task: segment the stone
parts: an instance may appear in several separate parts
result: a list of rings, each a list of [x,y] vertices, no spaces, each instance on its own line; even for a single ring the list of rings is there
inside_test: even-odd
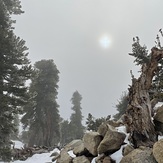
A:
[[[57,159],[56,163],[72,163],[73,158],[66,152],[68,151],[64,149],[62,150],[61,151],[59,157]]]
[[[78,156],[80,157],[77,157],[73,159],[73,163],[90,163],[89,159],[87,157],[83,156]]]
[[[103,159],[103,163],[112,163],[112,161],[111,157],[107,156]]]
[[[65,150],[70,151],[68,150],[72,150],[77,146],[78,146],[82,143],[84,142],[80,139],[75,139],[77,140],[74,140],[67,144],[64,148]]]
[[[134,150],[134,146],[133,148],[132,146],[128,144],[127,146],[123,147],[122,151],[122,155],[125,156],[130,153],[130,152]]]
[[[76,156],[80,156],[86,154],[84,153],[88,152],[84,146],[84,142],[82,140],[81,143],[78,145],[74,147],[73,152]]]
[[[102,163],[104,158],[105,156],[106,158],[105,154],[101,154],[97,156],[95,160],[96,163]]]
[[[83,138],[84,146],[92,155],[97,156],[98,152],[97,154],[97,149],[102,139],[102,138],[98,132],[91,132],[93,131],[86,133],[85,134]]]
[[[140,149],[138,148],[131,151],[130,153],[123,157],[121,161],[119,162],[122,163],[157,163],[157,162],[152,154],[152,149],[150,148],[145,147],[144,149]]]
[[[153,154],[155,158],[158,163],[163,163],[163,139],[160,139],[159,141],[154,144],[153,149]]]
[[[162,106],[158,108],[154,117],[155,120],[160,122],[163,123],[163,106]]]
[[[123,144],[126,137],[127,136],[123,133],[116,131],[117,130],[108,129],[108,130],[105,135],[104,139],[103,139],[98,147],[98,154],[101,154],[106,152],[110,154],[114,153],[115,152],[120,149],[121,145]]]
[[[98,131],[97,131],[100,135],[104,137],[106,133],[108,130],[108,125],[106,123],[102,123],[98,128]]]

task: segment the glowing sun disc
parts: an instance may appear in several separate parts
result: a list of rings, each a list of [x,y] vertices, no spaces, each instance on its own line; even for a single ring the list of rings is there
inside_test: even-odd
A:
[[[109,47],[111,43],[110,39],[106,36],[104,36],[100,39],[99,43],[100,41],[100,45],[104,48],[108,48]]]

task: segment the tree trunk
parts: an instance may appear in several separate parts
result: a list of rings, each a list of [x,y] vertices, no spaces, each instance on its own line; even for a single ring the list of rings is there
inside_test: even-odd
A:
[[[149,95],[149,93],[148,93],[152,83],[152,80],[157,70],[158,65],[158,61],[162,58],[163,58],[163,50],[160,50],[155,47],[151,49],[151,57],[149,62],[142,65],[141,74],[139,78],[137,79],[133,77],[132,80],[132,86],[130,86],[129,91],[129,102],[126,113],[125,117],[124,122],[127,128],[127,130],[130,134],[129,140],[135,147],[144,146],[152,147],[153,145],[157,140],[157,135],[155,131],[154,124],[152,120],[152,107]]]

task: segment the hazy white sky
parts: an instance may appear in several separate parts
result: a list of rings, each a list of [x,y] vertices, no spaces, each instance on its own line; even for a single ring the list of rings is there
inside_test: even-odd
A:
[[[116,109],[114,108],[123,91],[127,90],[128,86],[131,82],[130,69],[136,74],[137,70],[133,62],[133,58],[127,54],[131,51],[132,40],[133,36],[139,36],[142,44],[146,44],[150,50],[153,45],[159,28],[163,27],[163,1],[161,0],[98,0],[22,0],[22,6],[25,13],[20,16],[13,17],[17,20],[15,31],[17,35],[24,39],[29,50],[29,57],[32,62],[33,63],[42,59],[53,59],[60,72],[60,76],[58,100],[59,108],[61,116],[66,119],[71,115],[71,104],[70,100],[74,91],[78,90],[83,98],[82,102],[83,114],[86,119],[88,113],[92,113],[96,118],[116,113]],[[108,37],[111,44],[108,48],[101,47],[100,40],[103,37]]]

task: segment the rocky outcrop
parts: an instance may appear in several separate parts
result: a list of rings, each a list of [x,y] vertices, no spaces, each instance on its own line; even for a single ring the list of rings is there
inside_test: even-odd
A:
[[[154,144],[153,149],[153,154],[155,158],[158,163],[163,163],[163,139],[160,139],[159,141]]]
[[[122,133],[123,131],[123,127],[119,128],[118,129],[106,123],[104,123],[99,127],[98,132],[88,132],[84,135],[82,140],[78,139],[79,140],[74,140],[65,146],[61,151],[59,156],[56,154],[53,159],[53,161],[57,159],[56,163],[89,163],[93,160],[97,163],[115,163],[115,162],[111,157],[115,158],[112,154],[121,148],[122,149],[122,154],[123,156],[120,162],[121,163],[162,163],[163,157],[163,139],[154,144],[154,145],[153,149],[148,147],[140,146],[141,147],[135,149],[132,145],[126,144],[125,145],[124,141],[126,137],[126,134]],[[73,152],[74,156],[72,154]],[[123,147],[121,146],[124,145]]]
[[[112,163],[114,162],[109,155],[112,153],[113,153],[119,149],[124,142],[124,140],[126,136],[124,133],[121,133],[116,130],[115,127],[108,125],[110,124],[104,123],[99,127],[98,132],[92,132],[92,131],[85,133],[82,140],[74,140],[65,146],[63,150],[61,150],[60,156],[58,157],[57,162],[58,163],[63,162],[67,160],[68,163],[70,162],[74,162],[74,163],[78,162],[82,162],[82,163],[86,162],[90,163],[93,158],[97,157],[96,159],[96,163],[103,163],[101,162],[108,163]],[[69,152],[69,151],[73,151],[73,153],[75,156],[74,158],[70,157]],[[56,157],[56,155],[54,159],[53,157],[53,161]]]

